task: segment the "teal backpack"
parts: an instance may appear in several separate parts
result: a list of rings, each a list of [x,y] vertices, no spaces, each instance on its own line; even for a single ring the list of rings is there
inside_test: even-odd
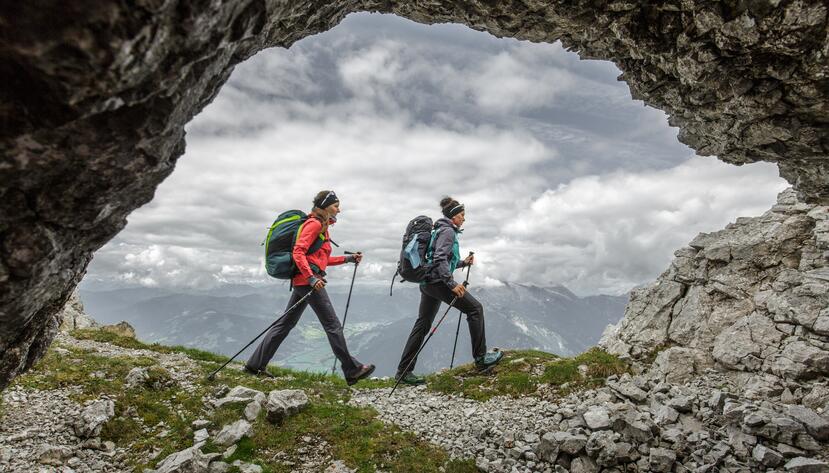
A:
[[[264,242],[266,270],[269,275],[278,279],[292,279],[296,272],[296,267],[292,257],[292,252],[303,224],[309,219],[308,215],[299,210],[290,210],[280,214],[271,226]],[[325,236],[321,233],[305,254],[310,254],[319,250],[325,242]]]

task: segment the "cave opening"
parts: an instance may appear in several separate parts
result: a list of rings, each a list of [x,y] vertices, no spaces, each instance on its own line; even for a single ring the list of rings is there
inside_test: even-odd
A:
[[[758,214],[768,208],[784,185],[772,164],[763,163],[737,168],[710,157],[700,157],[677,140],[665,114],[633,99],[616,66],[606,61],[584,61],[558,44],[501,39],[457,24],[423,25],[392,15],[351,14],[337,27],[284,48],[266,49],[239,65],[213,101],[187,127],[187,150],[171,177],[160,185],[153,201],[129,216],[130,224],[95,256],[80,291],[88,309],[105,323],[118,323],[125,313],[148,341],[197,346],[228,354],[279,306],[227,309],[227,304],[193,299],[181,314],[149,299],[176,294],[242,295],[270,290],[284,296],[288,293],[264,273],[260,243],[273,217],[286,208],[308,210],[311,196],[320,188],[335,188],[343,200],[343,211],[332,236],[346,248],[367,253],[358,286],[369,292],[385,290],[397,262],[399,241],[408,219],[421,214],[438,216],[437,201],[448,193],[466,202],[469,218],[461,245],[479,256],[474,285],[490,287],[518,285],[573,291],[577,296],[626,295],[633,287],[654,279],[668,264],[674,252],[701,231],[713,231],[740,216]],[[303,355],[278,360],[301,369],[326,369],[327,358],[318,366],[309,360],[328,350],[323,339],[303,339]],[[119,289],[144,287],[143,307],[133,300],[115,309],[110,300]],[[573,354],[581,349],[552,336],[534,343],[561,354]],[[347,284],[350,268],[331,268],[332,285]],[[369,322],[386,324],[395,319],[364,308]],[[226,323],[235,319],[255,317],[247,331]],[[596,326],[589,338],[595,344],[603,327]],[[303,322],[311,334],[315,325],[312,318]],[[226,340],[220,344],[212,335],[217,329]],[[166,316],[141,312],[146,306]]]

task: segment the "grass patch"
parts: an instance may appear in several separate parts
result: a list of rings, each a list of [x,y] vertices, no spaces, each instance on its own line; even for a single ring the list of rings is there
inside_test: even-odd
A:
[[[670,341],[666,341],[659,344],[654,347],[642,358],[641,362],[646,366],[652,365],[655,361],[657,357],[661,352],[666,350],[676,345]]]
[[[78,400],[93,399],[105,394],[115,399],[116,415],[102,429],[101,438],[128,450],[127,464],[134,472],[152,468],[170,454],[192,446],[194,430],[191,423],[197,419],[207,419],[212,423],[208,428],[213,436],[222,426],[243,418],[245,403],[235,403],[210,411],[204,404],[204,398],[222,387],[246,386],[266,393],[275,389],[301,389],[310,397],[309,407],[279,425],[269,423],[264,414],[254,421],[253,435],[240,441],[230,461],[239,460],[260,465],[265,473],[286,473],[294,470],[285,460],[300,464],[307,455],[298,450],[304,446],[313,448],[318,438],[326,441],[329,455],[362,473],[378,471],[424,473],[469,473],[477,471],[473,461],[450,460],[445,452],[411,434],[382,423],[373,409],[347,405],[352,391],[342,378],[324,373],[301,372],[269,366],[276,379],[251,376],[241,371],[238,364],[231,365],[210,381],[205,377],[227,358],[192,349],[147,344],[111,333],[94,330],[78,330],[72,336],[135,349],[146,349],[163,353],[183,353],[198,360],[194,386],[185,389],[173,382],[170,374],[151,357],[104,357],[92,351],[70,348],[66,351],[53,349],[26,375],[16,378],[14,384],[33,389],[53,389],[74,386],[79,388]],[[147,367],[150,378],[141,388],[124,389],[124,380],[129,370],[137,366]],[[361,388],[387,387],[394,383],[390,380],[361,381]],[[222,452],[226,449],[207,442],[203,452]],[[310,445],[301,442],[303,436],[313,439]],[[150,451],[158,454],[149,459]],[[285,457],[274,457],[284,451]]]
[[[427,376],[428,389],[446,394],[460,394],[466,397],[482,401],[498,396],[518,397],[537,394],[540,387],[547,386],[557,395],[565,395],[574,391],[603,385],[606,378],[614,374],[620,374],[631,371],[628,364],[618,358],[598,348],[593,348],[577,356],[570,358],[561,358],[555,355],[534,350],[505,351],[502,362],[486,374],[479,374],[472,364],[462,365],[454,369]]]
[[[46,390],[75,387],[79,387],[81,393],[72,397],[79,402],[96,398],[103,394],[114,394],[123,390],[123,381],[129,371],[135,367],[146,367],[154,365],[155,361],[146,357],[107,357],[76,349],[70,349],[68,354],[63,354],[51,349],[25,376],[17,377],[11,385],[32,389]]]
[[[197,349],[181,346],[165,346],[157,343],[149,344],[141,342],[134,338],[121,336],[114,333],[92,328],[94,329],[83,329],[75,330],[70,333],[75,338],[95,341],[107,343],[125,348],[150,350],[161,353],[179,353],[184,354],[195,360],[217,363],[223,363],[229,359],[229,357]]]

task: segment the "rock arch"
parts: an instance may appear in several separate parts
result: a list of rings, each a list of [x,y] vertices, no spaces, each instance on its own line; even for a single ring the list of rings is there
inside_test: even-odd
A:
[[[292,2],[273,0],[242,0],[233,2],[166,0],[50,2],[7,2],[0,7],[0,151],[0,389],[35,362],[50,343],[59,324],[57,313],[81,278],[94,252],[123,228],[130,211],[151,200],[156,186],[172,171],[185,146],[184,125],[213,99],[236,65],[266,47],[287,47],[304,37],[332,28],[350,12],[365,11],[394,13],[421,23],[456,22],[497,35],[542,42],[559,41],[585,58],[610,60],[617,64],[634,97],[669,113],[671,124],[680,128],[680,139],[701,154],[714,154],[735,165],[760,160],[777,162],[781,173],[807,202],[829,202],[829,139],[825,130],[829,117],[829,48],[826,3],[820,0],[772,0],[751,2],[671,0],[650,3],[625,0],[408,2],[359,0]]]

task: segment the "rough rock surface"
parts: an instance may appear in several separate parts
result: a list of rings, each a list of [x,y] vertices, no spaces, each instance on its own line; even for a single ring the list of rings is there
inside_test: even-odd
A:
[[[352,404],[376,408],[382,419],[411,431],[445,449],[454,457],[473,458],[481,471],[493,473],[569,472],[771,471],[787,462],[803,471],[825,471],[829,466],[829,442],[820,440],[829,413],[829,397],[815,410],[801,406],[794,410],[780,399],[754,395],[734,382],[728,374],[710,369],[686,383],[666,383],[655,371],[634,377],[627,375],[610,380],[621,390],[608,387],[572,394],[564,398],[528,397],[514,399],[497,397],[484,402],[429,392],[422,387],[397,389],[392,399],[388,397],[389,389],[355,391]],[[804,385],[799,389],[815,390]]]
[[[116,335],[129,338],[136,338],[136,334],[135,330],[127,321],[122,321],[116,324],[106,325],[99,328],[104,331],[110,332]]]
[[[64,307],[60,316],[62,321],[60,327],[60,331],[65,332],[78,329],[90,328],[100,326],[92,317],[86,314],[77,290],[75,290]]]
[[[161,473],[218,473],[231,471],[250,472],[262,471],[259,466],[234,460],[227,462],[237,447],[233,444],[224,454],[201,452],[207,440],[212,438],[217,443],[223,442],[222,437],[236,437],[231,431],[246,433],[245,421],[229,423],[242,427],[222,434],[223,426],[213,426],[211,421],[201,418],[192,422],[193,446],[163,457],[160,449],[148,449],[141,438],[127,439],[124,444],[102,441],[100,437],[80,438],[73,427],[85,407],[71,399],[82,390],[76,387],[47,390],[15,386],[2,393],[3,412],[0,416],[0,472],[125,473],[135,471],[129,464],[136,451],[141,452],[145,462],[157,461],[156,469],[142,471]],[[182,353],[162,353],[140,349],[130,349],[96,341],[76,339],[70,335],[62,333],[56,338],[61,346],[53,349],[57,355],[71,359],[75,350],[91,351],[104,357],[152,358],[167,372],[172,380],[183,389],[194,389],[204,374],[203,366]],[[302,436],[296,440],[302,463],[293,463],[294,455],[279,451],[274,453],[274,459],[297,473],[318,473],[333,464],[342,466],[325,440],[310,436]],[[229,397],[243,403],[260,405],[268,399],[264,393],[240,385],[233,389],[220,384],[214,392],[203,397],[205,412],[212,411],[221,399]],[[145,432],[156,432],[159,437],[169,433],[167,424],[147,425],[134,412],[132,419],[140,424]],[[145,381],[136,383],[134,389],[154,389]],[[232,364],[227,369],[242,370],[242,365]]]
[[[130,470],[124,461],[126,448],[113,447],[111,451],[106,451],[99,439],[86,440],[78,437],[72,427],[79,413],[84,407],[71,400],[73,389],[65,389],[42,391],[14,387],[4,392],[2,397],[3,415],[0,419],[0,471],[7,472],[70,471],[44,467],[44,465],[68,467],[78,473],[106,472],[125,473]]]
[[[829,374],[829,228],[829,207],[803,204],[791,189],[779,194],[777,204],[761,217],[740,218],[719,232],[699,234],[686,248],[678,250],[670,268],[653,283],[633,292],[624,318],[607,332],[600,343],[611,352],[641,360],[659,349],[671,347],[657,355],[655,367],[667,381],[680,381],[713,366],[742,373],[745,384],[756,384],[767,375],[777,379],[793,381],[815,379]]]
[[[247,420],[241,419],[223,427],[221,431],[215,436],[214,443],[221,446],[229,446],[238,442],[243,436],[252,436],[252,425]]]
[[[271,391],[268,395],[267,402],[264,406],[267,412],[267,417],[270,422],[278,424],[284,420],[285,418],[298,412],[308,404],[309,400],[304,391],[293,389],[287,390],[277,390]]]
[[[76,435],[81,438],[89,438],[98,436],[104,424],[115,415],[115,406],[113,401],[108,399],[101,399],[89,403],[84,408],[73,424],[73,428]]]
[[[357,392],[351,402],[376,408],[382,419],[419,434],[458,457],[473,458],[483,472],[602,472],[829,471],[829,389],[827,385],[829,337],[824,328],[829,311],[829,208],[799,202],[793,190],[782,192],[775,207],[761,217],[739,219],[722,231],[698,236],[688,248],[679,250],[671,267],[653,284],[634,293],[624,320],[607,332],[602,342],[609,350],[632,359],[639,374],[609,378],[604,387],[555,399],[542,389],[536,398],[495,398],[483,403],[458,397],[435,394],[419,388],[397,390],[393,399],[387,398],[388,389]]]
[[[672,0],[661,2],[591,1],[417,2],[361,0],[332,2],[170,2],[132,4],[103,0],[92,9],[59,2],[6,2],[0,6],[0,22],[9,26],[0,33],[0,123],[0,308],[0,389],[39,359],[53,338],[58,325],[58,314],[80,279],[93,253],[124,227],[128,213],[149,201],[184,150],[184,125],[214,98],[236,64],[268,46],[287,47],[302,38],[331,28],[353,11],[391,12],[422,23],[456,22],[497,35],[544,42],[559,41],[585,58],[612,60],[622,71],[634,97],[669,113],[671,123],[680,128],[679,139],[703,154],[737,164],[761,160],[776,162],[782,174],[810,203],[829,200],[829,164],[826,139],[828,47],[826,3],[821,0],[789,0],[769,2],[730,2]]]

